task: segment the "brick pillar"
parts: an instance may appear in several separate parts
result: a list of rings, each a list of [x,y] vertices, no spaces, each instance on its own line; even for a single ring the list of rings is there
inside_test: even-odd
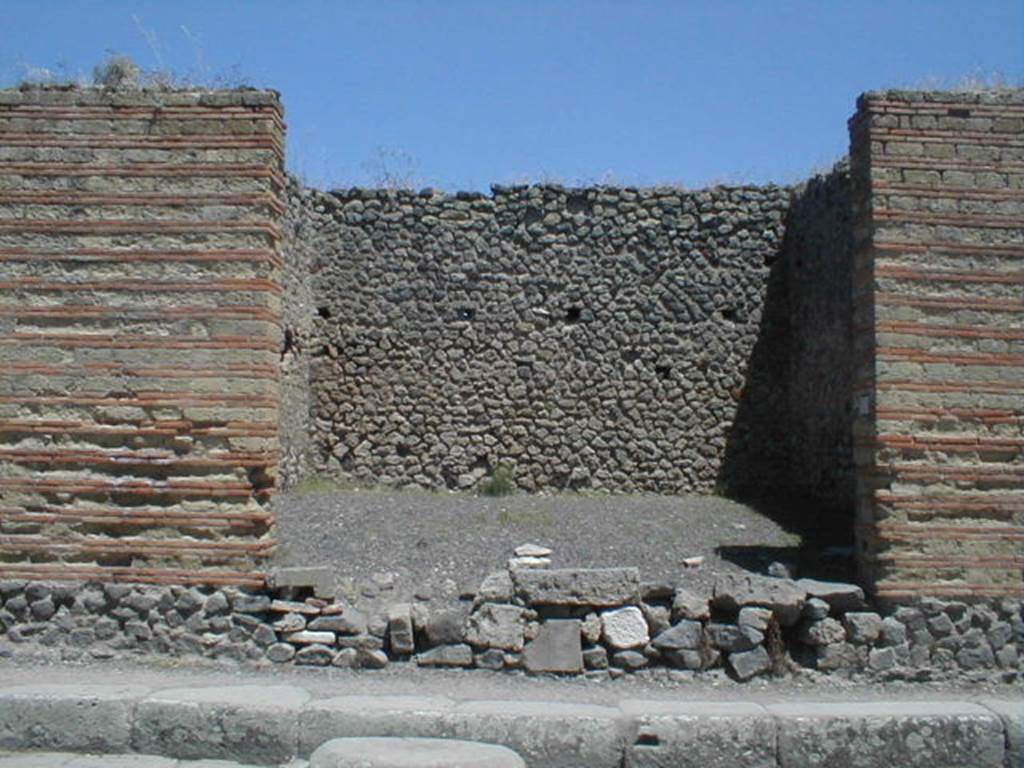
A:
[[[0,92],[0,577],[122,580],[165,583],[260,584],[259,565],[273,547],[267,501],[275,486],[280,345],[279,218],[281,214],[283,121],[278,96],[270,92],[119,91],[46,88]]]
[[[897,602],[920,596],[982,598],[1024,597],[1024,147],[1024,90],[968,94],[887,92],[862,95],[850,127],[857,244],[854,305],[857,364],[855,441],[858,470],[858,551],[863,574],[881,599]]]

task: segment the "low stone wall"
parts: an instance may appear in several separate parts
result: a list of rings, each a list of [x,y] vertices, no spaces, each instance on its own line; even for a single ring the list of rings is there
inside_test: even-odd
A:
[[[765,675],[820,673],[917,680],[964,676],[972,679],[1014,681],[1020,675],[1024,623],[1019,602],[1008,600],[996,606],[925,599],[884,616],[870,609],[860,588],[850,584],[729,574],[718,579],[710,600],[669,584],[641,584],[637,568],[549,569],[543,566],[543,552],[534,551],[512,561],[508,569],[490,574],[475,593],[456,605],[416,601],[379,605],[372,613],[329,595],[329,581],[318,568],[278,571],[273,587],[261,590],[0,581],[0,654],[51,647],[67,658],[134,654],[202,657],[240,662],[371,668],[411,662],[419,666],[613,676],[659,667],[684,676],[726,674],[740,682]]]

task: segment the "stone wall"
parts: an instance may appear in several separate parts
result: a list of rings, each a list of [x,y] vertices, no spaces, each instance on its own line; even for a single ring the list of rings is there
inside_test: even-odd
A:
[[[865,578],[881,598],[902,602],[919,595],[984,599],[1024,596],[1022,580],[1024,519],[1024,271],[1024,91],[965,94],[888,92],[863,95],[851,124],[856,232],[854,318],[856,362],[859,553]]]
[[[883,615],[871,609],[860,587],[851,584],[731,574],[718,577],[710,599],[671,583],[641,583],[638,568],[548,569],[543,551],[532,545],[459,601],[375,601],[371,608],[334,595],[332,574],[309,568],[272,571],[267,589],[0,581],[0,656],[76,659],[153,655],[231,660],[236,662],[378,669],[405,662],[428,668],[464,668],[619,677],[628,673],[667,673],[679,680],[732,678],[742,682],[756,677],[827,674],[861,678],[917,680],[962,679],[1011,682],[1019,679],[1024,626],[1017,602],[1007,599],[990,606],[928,599]]]
[[[267,500],[274,486],[277,459],[278,373],[281,351],[278,219],[283,211],[282,112],[276,93],[255,91],[207,92],[39,88],[0,92],[0,517],[0,574],[11,577],[217,583],[260,583],[249,571],[273,549]]]
[[[291,198],[291,205],[303,205],[320,244],[314,269],[315,341],[310,350],[315,440],[332,468],[359,481],[464,489],[480,487],[501,464],[510,467],[517,487],[527,490],[578,488],[666,492],[734,487],[757,477],[764,483],[785,484],[785,384],[780,377],[761,376],[750,408],[740,409],[754,377],[749,360],[762,332],[769,275],[781,244],[790,191],[775,186],[703,190],[535,187],[495,188],[493,196],[358,190]]]

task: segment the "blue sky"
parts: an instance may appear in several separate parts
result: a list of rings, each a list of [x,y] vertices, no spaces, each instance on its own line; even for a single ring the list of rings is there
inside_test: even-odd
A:
[[[42,69],[84,77],[110,50],[129,55],[145,68],[171,70],[187,76],[277,88],[283,93],[289,129],[289,167],[310,183],[323,187],[372,184],[386,174],[445,189],[487,189],[490,184],[547,180],[563,183],[684,184],[795,181],[843,156],[847,142],[845,126],[859,91],[885,87],[941,87],[979,76],[1024,85],[1024,0],[907,1],[711,0],[704,2],[637,0],[337,0],[160,0],[156,3],[91,0],[0,0],[0,80],[9,85]]]

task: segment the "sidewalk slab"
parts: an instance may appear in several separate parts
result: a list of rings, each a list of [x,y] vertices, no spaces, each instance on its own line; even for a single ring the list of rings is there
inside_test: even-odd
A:
[[[148,693],[148,689],[139,686],[69,685],[14,686],[0,690],[0,749],[68,751],[73,752],[122,753],[130,750],[133,711],[136,703]]]
[[[980,704],[1000,717],[1004,729],[1006,754],[1005,761],[1006,768],[1019,768],[1024,765],[1024,690],[1021,695],[1016,701],[1002,699],[986,698],[979,700]]]
[[[522,756],[528,765],[549,768],[620,768],[628,727],[617,708],[575,703],[542,701],[506,701],[475,701],[458,704],[451,718],[455,738],[503,745]]]
[[[776,718],[778,739],[778,764],[780,768],[875,768],[882,765],[920,768],[1004,768],[1004,725],[995,714],[976,704],[957,702],[882,702],[867,703],[805,702],[767,705],[768,711]]]
[[[624,768],[776,768],[776,739],[774,719],[763,706],[741,702],[669,702],[642,700],[626,700],[619,707],[632,725],[625,755]]]
[[[342,738],[329,741],[316,750],[311,757],[310,768],[527,768],[522,759],[512,751],[500,746],[463,741],[425,738]]]
[[[449,719],[455,708],[455,701],[437,696],[358,695],[337,697],[310,702],[301,712],[301,726],[298,732],[298,754],[309,755],[326,741],[343,737],[418,737],[451,738],[455,730]]]
[[[243,685],[224,687],[167,689],[154,693],[139,702],[136,711],[131,743],[137,752],[190,759],[213,758],[268,765],[285,762],[297,754],[299,713],[311,697],[307,690],[294,686]]]

